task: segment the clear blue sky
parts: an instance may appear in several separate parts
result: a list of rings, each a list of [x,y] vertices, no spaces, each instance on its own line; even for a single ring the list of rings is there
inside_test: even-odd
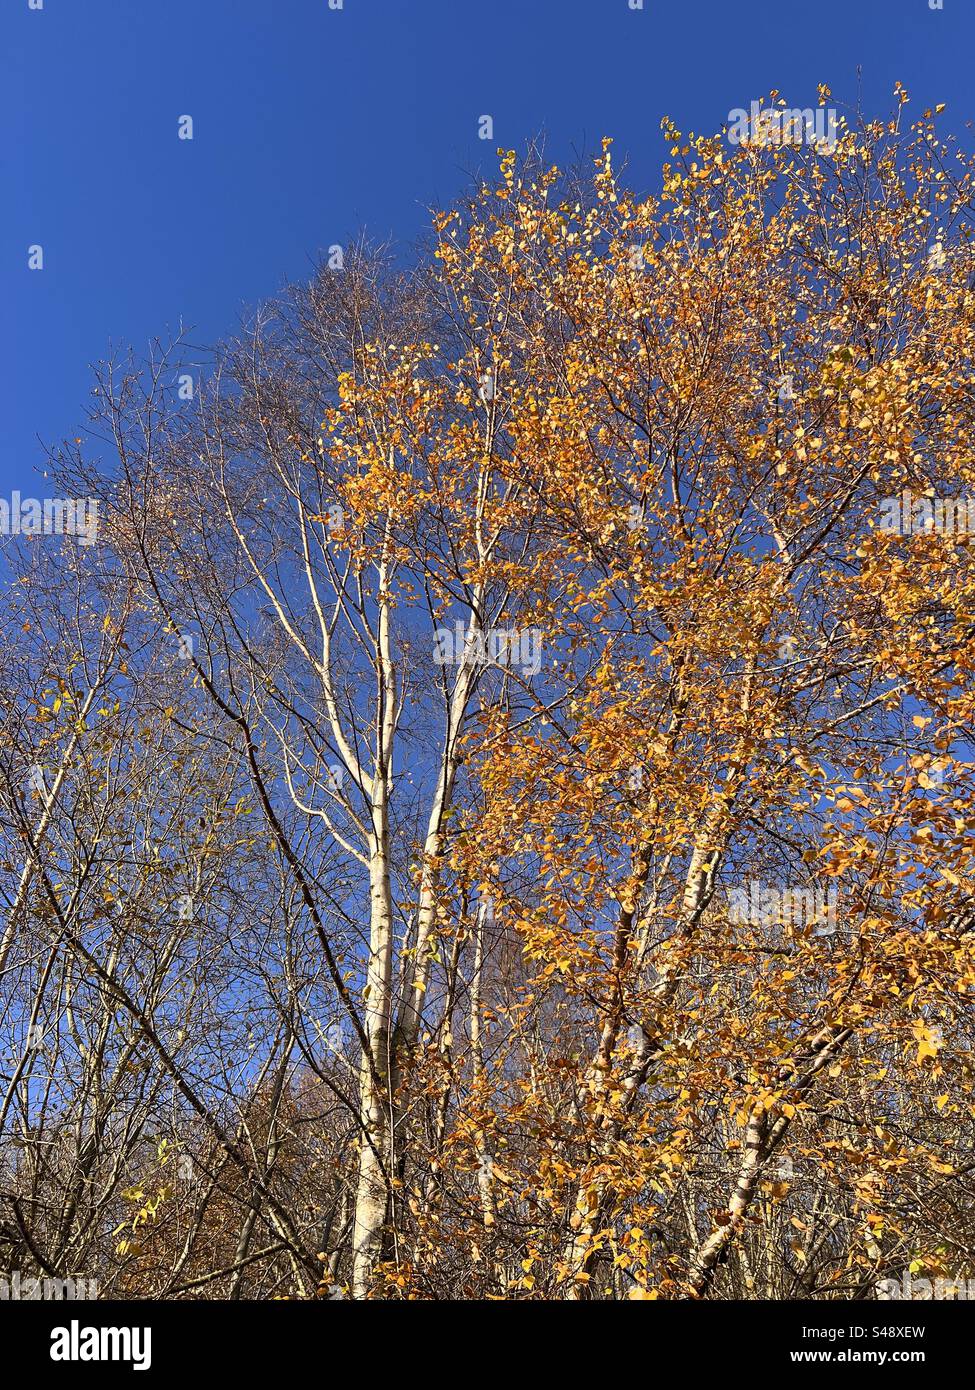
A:
[[[663,151],[658,123],[665,112],[695,132],[720,128],[731,110],[778,87],[791,105],[816,104],[816,82],[827,81],[838,104],[860,101],[870,114],[887,113],[897,78],[911,91],[911,113],[945,100],[947,127],[972,144],[975,0],[947,0],[939,13],[925,0],[645,0],[642,13],[623,0],[349,0],[336,12],[323,0],[45,0],[38,12],[25,0],[0,0],[0,142],[5,211],[0,222],[0,301],[4,309],[0,491],[44,495],[35,472],[43,456],[37,441],[78,434],[90,385],[88,363],[105,355],[110,343],[137,345],[184,322],[204,344],[233,329],[241,310],[305,273],[317,251],[365,229],[407,247],[425,223],[427,206],[451,201],[471,170],[544,129],[553,161],[595,150],[602,134],[613,135],[638,187],[655,187]],[[479,141],[476,121],[484,113],[494,117],[495,140]],[[27,248],[43,245],[44,270],[29,271]],[[194,117],[193,141],[176,138],[181,115]]]

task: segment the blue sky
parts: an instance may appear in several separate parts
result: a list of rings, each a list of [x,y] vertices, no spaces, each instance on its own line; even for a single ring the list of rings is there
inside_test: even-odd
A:
[[[830,84],[837,104],[861,103],[869,115],[888,111],[898,78],[913,96],[909,112],[947,101],[946,126],[972,145],[975,0],[947,0],[938,12],[925,0],[825,0],[767,4],[706,0],[645,0],[642,12],[629,9],[630,0],[346,0],[337,12],[324,0],[45,0],[38,11],[25,0],[0,3],[0,143],[5,210],[0,227],[0,301],[5,306],[0,423],[0,490],[44,495],[35,472],[44,457],[38,442],[79,434],[90,385],[88,365],[117,344],[137,347],[183,323],[204,344],[233,329],[242,310],[307,272],[316,253],[365,229],[407,248],[426,222],[426,207],[450,202],[474,169],[543,130],[554,162],[594,151],[604,133],[613,136],[637,187],[654,188],[663,152],[659,119],[669,113],[684,130],[717,130],[731,111],[777,87],[793,106],[815,104],[818,81]],[[478,117],[493,116],[494,141],[478,140]],[[43,246],[44,270],[28,270],[28,246]],[[194,140],[178,139],[178,120],[192,115]]]

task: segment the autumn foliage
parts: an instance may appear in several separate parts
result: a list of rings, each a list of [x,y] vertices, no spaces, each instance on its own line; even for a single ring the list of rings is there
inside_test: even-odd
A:
[[[973,1015],[975,976],[974,537],[933,504],[975,495],[975,279],[971,237],[975,166],[899,93],[892,120],[842,122],[835,148],[748,145],[676,132],[657,193],[629,192],[608,139],[590,170],[564,175],[531,150],[435,219],[429,245],[407,274],[366,249],[258,312],[189,407],[174,396],[181,345],[100,371],[89,439],[55,460],[62,485],[99,499],[103,526],[93,556],[25,549],[3,620],[20,638],[0,741],[8,928],[0,1010],[18,1057],[27,1025],[41,1023],[48,1046],[6,1079],[0,1146],[0,1259],[85,1268],[117,1296],[547,1299],[867,1297],[904,1270],[966,1274],[975,1237]],[[31,765],[48,769],[44,792],[24,790]],[[891,527],[892,498],[920,523]]]

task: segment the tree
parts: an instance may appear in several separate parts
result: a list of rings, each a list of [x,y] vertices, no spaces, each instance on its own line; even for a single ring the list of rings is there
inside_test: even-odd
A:
[[[364,247],[260,312],[218,357],[191,410],[175,397],[179,342],[140,369],[112,363],[99,374],[93,424],[110,457],[65,448],[56,462],[63,485],[98,498],[106,529],[100,580],[130,597],[149,648],[186,647],[177,707],[204,786],[241,803],[266,915],[248,953],[267,1028],[263,1067],[224,1084],[238,1123],[217,1122],[211,1096],[158,1037],[155,1061],[234,1173],[219,1189],[241,1231],[213,1279],[308,1291],[308,1266],[321,1257],[325,1289],[365,1297],[856,1297],[907,1264],[951,1267],[952,1230],[971,1229],[971,1191],[961,1170],[973,1112],[967,1007],[972,986],[972,569],[964,499],[972,482],[972,162],[938,141],[930,112],[905,133],[894,119],[840,126],[835,147],[741,144],[676,132],[658,196],[627,192],[605,143],[590,177],[503,152],[498,177],[434,220],[433,243],[409,275]],[[231,881],[243,846],[212,806],[203,822]],[[205,1287],[208,1273],[173,1248],[165,1288]],[[315,1125],[341,1176],[330,1186],[313,1154]],[[250,1250],[255,1221],[266,1224],[269,1254]],[[282,1193],[308,1195],[307,1228]],[[323,1090],[336,1107],[303,1127]],[[280,949],[286,985],[260,961]],[[214,890],[222,912],[235,897],[226,881]]]

